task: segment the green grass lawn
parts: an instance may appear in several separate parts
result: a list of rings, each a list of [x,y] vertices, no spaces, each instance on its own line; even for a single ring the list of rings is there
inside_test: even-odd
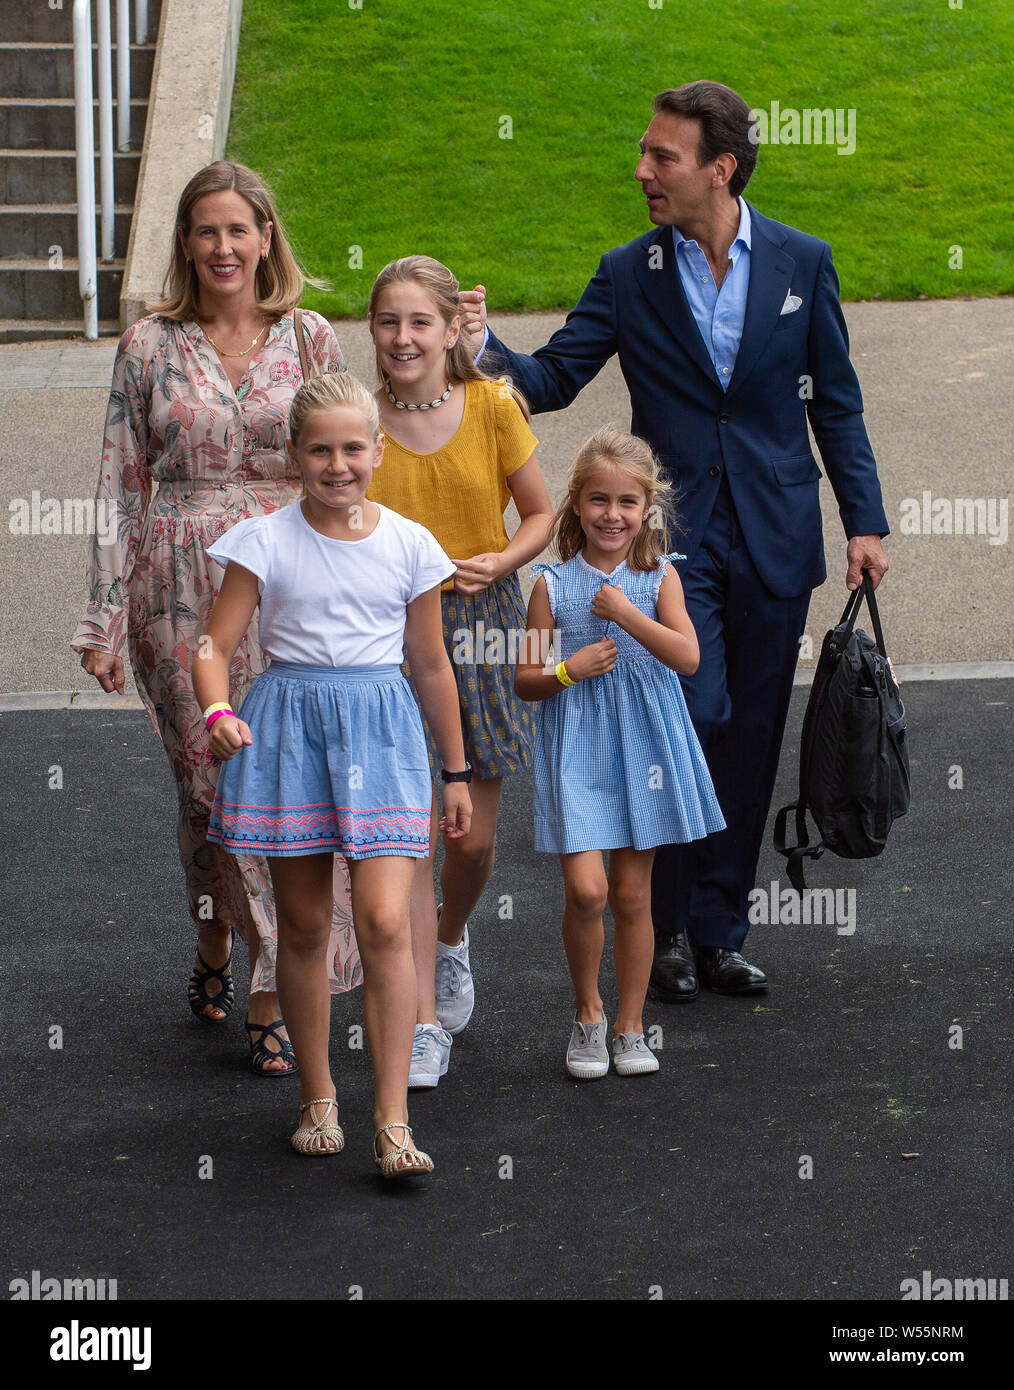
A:
[[[1014,33],[1014,4],[1000,0],[885,0],[664,0],[657,9],[643,0],[366,0],[355,10],[344,0],[245,0],[228,154],[258,169],[274,187],[289,232],[308,270],[331,281],[332,293],[308,292],[306,303],[335,317],[363,315],[375,273],[396,256],[425,251],[450,265],[464,286],[483,281],[496,310],[571,308],[604,251],[650,228],[633,170],[655,92],[703,76],[726,82],[757,108],[829,108],[855,111],[855,153],[843,156],[830,144],[764,145],[746,196],[760,211],[831,241],[845,299],[975,296],[1014,292],[1010,94]],[[953,246],[961,247],[962,269],[950,268]],[[513,138],[501,138],[502,117],[510,117]]]

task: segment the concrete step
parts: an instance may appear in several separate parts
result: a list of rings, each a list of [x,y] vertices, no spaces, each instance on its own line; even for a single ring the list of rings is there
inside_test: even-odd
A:
[[[9,343],[76,338],[84,339],[83,315],[72,319],[52,319],[0,318],[0,343]],[[118,318],[99,320],[99,335],[119,335],[120,331]]]
[[[62,0],[61,8],[51,8],[49,0],[2,0],[3,17],[0,32],[5,40],[13,42],[51,42],[71,39],[73,31],[73,0]],[[153,40],[157,34],[161,7],[160,0],[148,0],[148,38]],[[111,23],[114,36],[116,29],[117,3],[111,3]],[[131,36],[135,31],[135,6],[131,3]],[[92,19],[93,34],[96,23],[93,8]]]
[[[60,270],[51,269],[46,260],[38,258],[0,258],[0,318],[70,318],[82,313],[78,281],[78,263],[76,258],[65,259]],[[98,297],[100,318],[112,318],[119,313],[119,295],[124,265],[123,259],[109,263],[98,262]]]
[[[46,98],[0,97],[0,147],[26,149],[36,148],[67,149],[76,147],[74,98]],[[131,146],[138,150],[142,149],[147,112],[147,97],[134,95],[131,100]],[[93,99],[94,115],[93,129],[96,149],[99,139],[98,97]],[[118,109],[114,100],[114,142],[118,136]]]
[[[17,258],[31,257],[49,259],[53,254],[51,248],[60,247],[64,256],[77,254],[77,214],[76,203],[55,204],[16,204],[0,205],[0,247],[7,256]],[[131,204],[122,204],[114,208],[115,255],[125,256],[128,244],[133,208]],[[96,243],[98,247],[100,218],[96,215]]]
[[[0,45],[0,96],[23,97],[74,97],[73,43],[45,44],[26,43],[20,44],[3,41]],[[130,80],[132,94],[143,96],[149,92],[156,44],[150,43],[142,46],[131,44]],[[98,83],[96,65],[93,60],[93,88],[96,93]],[[116,47],[113,43],[113,81],[115,93]]]
[[[26,151],[0,147],[0,201],[17,204],[76,202],[76,158],[73,150],[36,150]],[[141,156],[139,152],[114,153],[114,202],[121,204],[133,204]],[[95,156],[96,199],[100,197],[99,157]]]

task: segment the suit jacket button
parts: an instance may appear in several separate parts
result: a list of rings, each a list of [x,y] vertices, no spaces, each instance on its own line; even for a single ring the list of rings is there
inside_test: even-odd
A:
[[[725,424],[729,422],[730,416],[726,413],[722,413],[719,417],[719,423]]]
[[[719,467],[712,465],[709,470],[709,476],[715,477],[719,475],[721,471]]]

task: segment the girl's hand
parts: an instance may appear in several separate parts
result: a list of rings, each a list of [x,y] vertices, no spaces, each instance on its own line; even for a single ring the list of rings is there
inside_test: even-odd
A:
[[[617,648],[612,639],[604,638],[595,643],[587,645],[566,659],[566,671],[574,682],[609,673],[614,668],[617,656]]]
[[[463,594],[476,594],[488,588],[491,583],[502,577],[502,567],[501,556],[497,553],[487,553],[461,560],[450,557],[457,569],[454,579],[454,589]]]
[[[448,783],[443,786],[442,794],[443,812],[439,822],[439,829],[446,838],[455,839],[468,835],[472,817],[472,806],[467,783]]]
[[[125,687],[124,667],[122,659],[90,648],[81,654],[81,665],[84,670],[95,678],[105,692],[123,694]]]
[[[591,610],[594,615],[606,621],[620,621],[634,606],[619,587],[611,584],[607,581],[602,584],[592,601]]]
[[[485,286],[477,285],[473,291],[464,291],[459,294],[459,307],[461,315],[461,333],[470,339],[473,351],[477,351],[482,345],[487,319],[485,299]]]
[[[233,758],[243,746],[252,746],[252,736],[247,724],[234,716],[224,715],[215,721],[208,733],[208,740],[210,749],[220,760],[227,761]]]

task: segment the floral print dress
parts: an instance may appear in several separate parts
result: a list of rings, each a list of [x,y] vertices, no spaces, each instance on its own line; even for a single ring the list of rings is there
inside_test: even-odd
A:
[[[139,694],[166,750],[178,790],[178,839],[191,915],[199,931],[228,925],[246,938],[252,924],[260,943],[251,990],[274,990],[277,927],[269,873],[263,858],[232,855],[206,839],[219,768],[207,744],[204,722],[192,687],[191,668],[198,642],[208,622],[222,571],[209,563],[205,549],[242,518],[269,513],[299,498],[303,487],[285,449],[289,404],[302,379],[292,315],[278,319],[236,391],[199,325],[152,315],[136,322],[119,341],[106,420],[97,498],[115,509],[115,539],[107,546],[93,535],[87,573],[88,603],[71,645],[78,652],[91,649],[119,656],[125,641]],[[361,983],[362,973],[353,931],[347,865],[335,856],[335,912],[328,958],[331,993],[343,992]],[[303,312],[308,355],[313,373],[345,368],[331,325],[317,314]],[[230,699],[235,710],[263,666],[255,616],[230,666]]]

